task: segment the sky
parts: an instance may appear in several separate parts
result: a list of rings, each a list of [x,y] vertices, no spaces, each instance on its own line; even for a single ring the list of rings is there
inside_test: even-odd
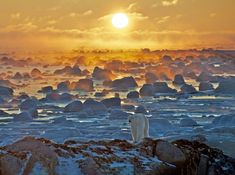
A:
[[[235,0],[0,0],[0,51],[28,51],[67,50],[81,48],[104,49],[136,49],[141,48],[162,49],[177,49],[204,48],[235,49]],[[129,24],[127,28],[119,30],[113,27],[111,22],[113,14],[120,12],[127,13],[129,20]]]

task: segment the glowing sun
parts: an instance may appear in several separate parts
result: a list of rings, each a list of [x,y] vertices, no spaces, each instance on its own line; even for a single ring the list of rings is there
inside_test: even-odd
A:
[[[116,13],[118,14],[114,14],[112,20],[112,22],[113,26],[119,29],[122,29],[128,26],[129,20],[127,15],[123,13]]]

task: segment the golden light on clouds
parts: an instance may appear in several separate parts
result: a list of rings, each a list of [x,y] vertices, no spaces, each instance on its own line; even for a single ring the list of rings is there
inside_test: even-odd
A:
[[[84,1],[80,0],[40,0],[23,0],[19,1],[13,0],[0,0],[1,5],[0,8],[1,13],[0,18],[0,50],[4,50],[8,49],[13,51],[18,50],[43,50],[49,47],[59,50],[66,48],[74,49],[74,47],[101,48],[99,47],[114,49],[118,47],[129,48],[142,48],[149,47],[153,49],[200,48],[207,47],[232,49],[235,48],[235,24],[230,21],[235,21],[234,0],[219,1],[211,0],[129,0],[122,1],[112,0],[98,0],[100,1],[88,0]],[[122,15],[114,17],[114,12],[125,12],[124,17]]]
[[[113,26],[119,29],[122,29],[128,26],[129,21],[128,16],[124,13],[116,13],[118,14],[114,14],[112,18],[112,22]]]

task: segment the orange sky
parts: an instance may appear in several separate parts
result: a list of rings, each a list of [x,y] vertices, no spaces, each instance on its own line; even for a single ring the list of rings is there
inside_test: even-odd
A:
[[[208,47],[230,49],[235,49],[235,0],[124,0],[50,0],[0,0],[0,9],[1,13],[0,18],[0,47],[1,51],[11,51],[66,50],[82,47],[91,48],[107,48],[114,49],[139,48],[148,47],[154,49],[173,49],[196,48]],[[112,26],[111,21],[112,14],[122,11],[128,14],[130,22],[128,28],[121,30],[116,29]]]

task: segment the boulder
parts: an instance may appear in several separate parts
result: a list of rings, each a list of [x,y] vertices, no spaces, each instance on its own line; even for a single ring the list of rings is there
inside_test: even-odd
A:
[[[142,88],[141,88],[139,92],[140,94],[140,96],[145,97],[154,96],[155,92],[155,89],[153,85],[151,84],[144,84]]]
[[[40,77],[42,74],[40,70],[36,68],[34,68],[31,72],[31,76],[34,77]]]
[[[203,73],[202,71],[196,80],[199,82],[209,82],[213,80],[213,79],[212,75],[208,72],[207,71],[203,71]]]
[[[37,109],[38,102],[36,101],[38,100],[32,99],[28,99],[24,101],[19,105],[19,107],[21,111],[26,111],[32,109]]]
[[[207,82],[201,82],[199,86],[199,91],[210,91],[214,90],[213,85],[211,83]]]
[[[54,72],[54,74],[58,74],[59,75],[63,74],[67,75],[80,76],[82,75],[82,72],[80,68],[78,67],[80,66],[74,65],[73,67],[69,66],[64,67],[63,69],[59,69]]]
[[[72,83],[73,88],[71,89],[75,90],[79,90],[87,92],[93,91],[94,89],[93,81],[90,79],[81,79],[77,82]]]
[[[132,77],[125,77],[123,78],[114,80],[112,83],[112,88],[114,88],[118,90],[126,90],[130,88],[134,88],[138,87],[138,86],[134,78]]]
[[[39,92],[47,94],[48,93],[54,92],[53,91],[53,87],[51,86],[44,86],[46,87],[42,87],[41,91],[40,89]]]
[[[120,108],[121,106],[121,99],[119,97],[115,97],[113,98],[105,99],[101,101],[107,108],[115,107]]]
[[[132,91],[128,93],[127,96],[128,99],[135,99],[139,98],[140,95],[138,91]]]
[[[196,89],[191,85],[186,84],[182,86],[181,89],[181,93],[183,93],[192,94],[197,93]]]
[[[69,81],[64,81],[66,82],[60,82],[57,86],[57,90],[60,91],[69,91],[70,83]]]
[[[83,107],[83,105],[81,101],[74,101],[70,103],[66,106],[65,105],[64,112],[78,112],[82,111]]]
[[[185,83],[185,81],[182,75],[178,74],[176,75],[175,76],[173,82],[173,84],[178,85],[184,85]]]
[[[48,94],[47,93],[45,100],[47,102],[59,102],[61,99],[61,97],[59,93],[53,92]]]
[[[94,79],[101,80],[111,80],[115,77],[113,73],[109,70],[98,68],[100,67],[95,67],[93,71],[92,76]]]
[[[12,89],[8,87],[0,86],[0,96],[3,97],[8,97],[12,96],[14,92],[13,89]]]
[[[169,87],[168,86],[166,82],[156,82],[155,84],[154,82],[154,86],[153,84],[155,91],[155,93],[176,93],[177,91],[176,90]]]
[[[197,122],[190,118],[183,118],[185,119],[181,119],[180,122],[180,126],[185,127],[189,127],[198,126]]]
[[[185,154],[179,148],[172,144],[166,141],[161,140],[157,142],[156,149],[156,154],[159,159],[165,162],[167,162],[174,165],[179,165],[183,164],[186,160]]]
[[[94,111],[100,113],[100,112],[102,113],[107,111],[107,109],[103,103],[99,102],[89,98],[89,99],[86,100],[83,104],[84,111],[85,110],[89,110]]]

